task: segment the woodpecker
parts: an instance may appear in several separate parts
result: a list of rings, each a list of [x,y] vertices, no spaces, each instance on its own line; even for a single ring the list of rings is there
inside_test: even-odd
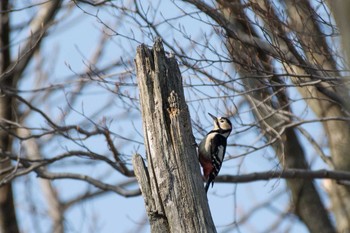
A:
[[[207,193],[210,184],[214,185],[214,181],[220,170],[225,154],[227,142],[227,139],[231,132],[232,128],[232,124],[228,118],[222,117],[216,117],[212,114],[208,113],[214,120],[214,127],[204,138],[200,143],[198,148],[199,160],[201,165],[203,169],[203,173],[206,183],[205,189]]]

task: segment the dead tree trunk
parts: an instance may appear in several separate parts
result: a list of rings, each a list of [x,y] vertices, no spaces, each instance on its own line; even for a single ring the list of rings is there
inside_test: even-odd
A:
[[[147,156],[147,169],[140,155],[133,156],[133,165],[144,199],[151,226],[151,232],[216,232],[211,216],[200,173],[195,147],[195,142],[192,132],[188,108],[185,101],[181,75],[175,57],[166,57],[161,40],[157,39],[152,49],[148,49],[144,44],[137,48],[136,63],[141,108],[143,121],[144,139]]]

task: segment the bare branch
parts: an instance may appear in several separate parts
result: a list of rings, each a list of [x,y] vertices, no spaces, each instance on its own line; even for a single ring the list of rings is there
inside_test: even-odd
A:
[[[350,181],[350,172],[346,171],[338,171],[340,170],[335,171],[323,169],[319,170],[313,170],[315,171],[303,169],[287,169],[282,171],[273,171],[259,172],[242,175],[238,175],[234,176],[230,175],[222,175],[217,178],[215,182],[228,183],[242,183],[258,181],[264,180],[279,179],[309,179],[307,180],[314,179],[330,179],[340,181]]]
[[[13,79],[13,83],[17,83],[18,79],[19,79],[30,60],[35,51],[39,46],[42,39],[48,29],[51,25],[54,17],[57,12],[60,8],[61,0],[51,0],[53,1],[48,1],[41,5],[41,9],[38,14],[37,17],[32,20],[31,29],[31,35],[29,38],[27,43],[24,47],[19,53],[18,58],[9,66],[8,70],[1,74],[0,77],[1,80],[6,79],[11,77]]]
[[[70,179],[84,181],[100,189],[107,191],[111,191],[125,197],[130,197],[139,196],[141,193],[139,189],[131,190],[127,190],[121,187],[104,183],[98,180],[86,175],[71,173],[54,173],[43,171],[35,170],[35,172],[38,176],[38,177],[46,179]]]

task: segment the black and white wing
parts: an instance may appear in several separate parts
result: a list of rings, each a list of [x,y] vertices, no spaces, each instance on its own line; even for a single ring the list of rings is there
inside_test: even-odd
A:
[[[226,149],[227,141],[226,137],[223,136],[219,134],[216,134],[212,139],[211,145],[211,149],[212,161],[213,168],[209,176],[205,189],[208,190],[210,183],[212,183],[212,187],[214,182],[214,181],[220,170],[224,159]]]

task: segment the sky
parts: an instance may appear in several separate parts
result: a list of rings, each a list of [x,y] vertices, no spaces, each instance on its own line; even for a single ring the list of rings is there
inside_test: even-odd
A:
[[[105,42],[106,48],[103,52],[103,59],[98,65],[103,66],[121,58],[128,64],[124,67],[130,67],[136,52],[136,47],[141,43],[152,45],[155,35],[138,25],[127,17],[120,19],[118,13],[110,9],[94,8],[80,3],[80,8],[75,7],[66,15],[59,14],[56,18],[60,20],[59,24],[50,30],[48,38],[41,47],[42,57],[35,59],[39,63],[48,59],[54,63],[44,64],[49,78],[48,84],[56,84],[71,80],[72,84],[61,90],[47,100],[49,105],[56,104],[50,108],[53,115],[60,115],[68,95],[74,91],[75,83],[80,77],[76,74],[86,69],[89,60],[100,40],[101,31],[111,35]],[[208,194],[208,199],[213,218],[219,232],[262,232],[267,222],[277,221],[276,214],[285,211],[290,198],[283,180],[258,181],[253,184],[215,184]],[[116,232],[117,233],[132,232],[146,220],[146,214],[142,197],[125,198],[111,193],[91,200],[69,210],[65,220],[67,232],[93,232],[97,228],[102,233]],[[189,47],[188,37],[195,41],[205,33],[212,41],[218,40],[216,47],[222,49],[218,35],[212,35],[212,26],[201,23],[197,19],[201,17],[195,14],[183,18],[164,21],[164,17],[171,18],[183,13],[170,1],[160,1],[151,3],[158,9],[154,13],[145,3],[139,6],[155,22],[159,22],[159,33],[170,41],[177,42]],[[44,218],[39,226],[33,226],[32,217],[28,215],[27,202],[29,198],[44,208],[45,200],[41,194],[32,196],[40,186],[38,178],[32,176],[28,178],[19,178],[15,183],[15,193],[19,219],[22,223],[23,230],[33,231],[36,227],[42,232],[48,232],[49,220]],[[272,158],[273,152],[268,148],[262,151],[253,153],[248,156],[225,161],[221,174],[233,174],[276,169],[278,163]],[[106,93],[104,88],[96,84],[84,89],[74,106],[78,113],[67,116],[66,122],[80,122],[85,119],[82,112],[86,115],[95,114],[96,106],[107,101],[111,93]],[[131,128],[142,134],[142,129],[139,112],[133,110],[118,112],[125,105],[117,99],[111,102],[111,107],[104,113],[111,122],[112,129],[122,135],[128,135]],[[193,121],[201,120],[207,132],[212,128],[209,117],[197,113],[198,109],[218,115],[223,104],[213,99],[190,104],[190,112]],[[114,173],[104,174],[104,166],[100,165],[93,167],[74,167],[73,163],[53,169],[81,172],[96,175],[103,175],[104,182],[122,181],[126,178]],[[83,183],[74,181],[53,181],[63,201],[90,187]],[[134,146],[125,146],[123,140],[116,139],[116,144],[128,157],[137,152],[144,156],[144,149],[138,144],[142,143],[142,135],[136,135]],[[229,143],[245,143],[256,138],[255,133],[246,133],[241,136],[235,133],[242,129],[236,128],[229,139]],[[237,220],[263,203],[268,207],[253,213],[244,227],[232,228]],[[76,147],[63,139],[51,142],[52,146],[46,149],[48,155],[54,151]],[[315,115],[310,111],[305,111],[306,107],[300,100],[292,106],[298,113],[311,119]],[[29,89],[35,85],[36,73],[31,73],[20,84],[20,89]],[[89,145],[97,151],[108,151],[100,138],[89,140]],[[185,84],[200,84],[195,75],[182,69]],[[308,232],[295,216],[287,217],[295,223],[290,232]],[[29,17],[31,13],[20,11],[12,15],[13,25]],[[29,34],[28,30],[13,34],[12,42],[20,47],[22,38]],[[304,125],[314,136],[322,134],[319,123]],[[122,89],[131,95],[138,96],[135,78],[131,78],[134,85]],[[238,148],[230,148],[226,154],[234,156],[245,151]],[[42,119],[34,114],[27,124],[38,124]],[[207,87],[197,87],[208,94],[214,96],[218,93]],[[252,117],[243,111],[240,117],[247,122],[253,121]],[[310,160],[315,153],[312,148],[304,147]],[[199,97],[186,90],[186,99],[191,100]],[[120,116],[129,116],[129,121],[118,122]],[[123,70],[118,68],[111,71],[118,77]],[[295,91],[290,90],[292,96],[297,99],[301,98]],[[222,64],[223,68],[232,73],[230,65]],[[169,30],[169,23],[175,29],[180,27],[182,31]],[[147,225],[139,232],[149,232],[149,226]],[[39,215],[45,215],[45,210],[36,209]],[[189,49],[189,56],[200,56]],[[317,161],[314,166],[322,167],[325,165]],[[214,59],[215,53],[205,55]],[[150,33],[147,40],[143,35],[144,33]],[[110,30],[104,28],[103,24],[109,25]],[[135,71],[131,70],[129,75],[134,76]],[[32,69],[37,64],[33,63],[29,65]],[[196,133],[197,141],[202,137]],[[184,3],[176,2],[181,8]],[[126,6],[132,3],[125,1]],[[133,12],[127,12],[132,16]],[[99,121],[103,119],[93,119]]]

